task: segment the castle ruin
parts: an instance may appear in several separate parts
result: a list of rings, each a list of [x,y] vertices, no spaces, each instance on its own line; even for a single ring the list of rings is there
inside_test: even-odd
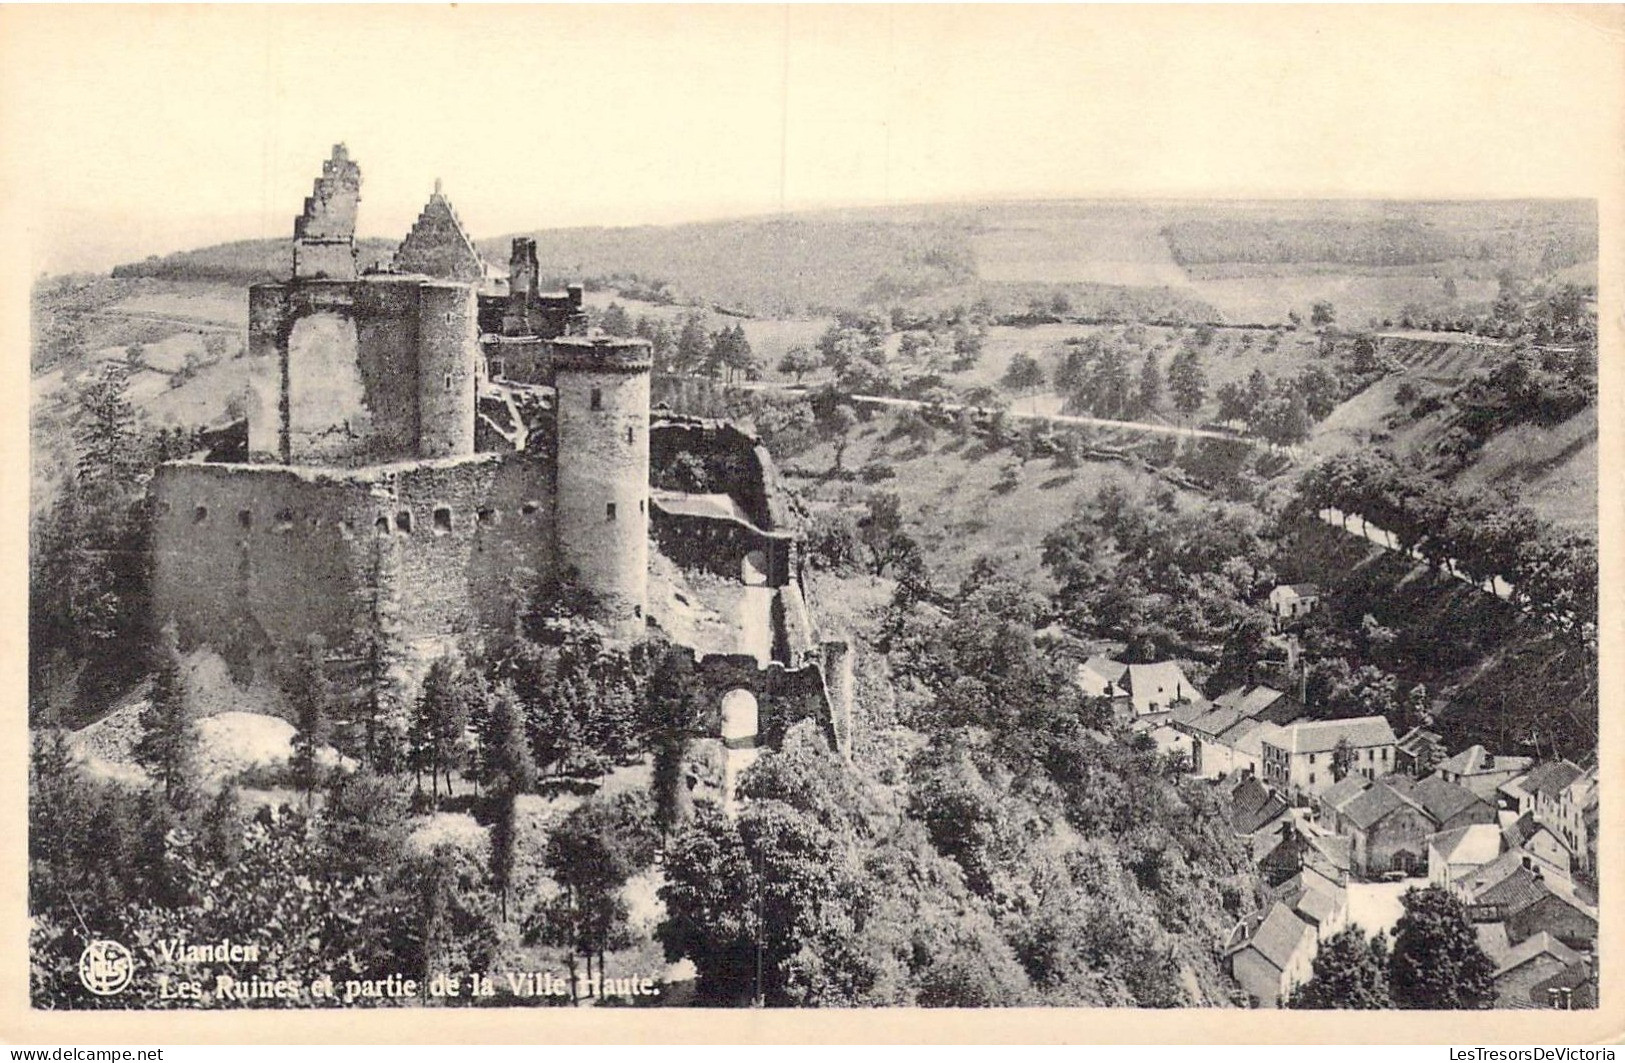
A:
[[[591,603],[591,618],[613,639],[631,642],[656,630],[693,653],[714,710],[701,729],[723,738],[722,702],[736,690],[747,692],[761,719],[728,731],[728,747],[774,741],[794,721],[811,716],[844,746],[852,687],[848,644],[821,638],[803,592],[800,553],[767,451],[731,424],[650,414],[651,352],[647,341],[588,334],[580,285],[543,293],[534,240],[514,239],[505,286],[496,281],[438,185],[388,268],[357,269],[355,238],[361,171],[338,144],[294,223],[292,276],[249,289],[248,414],[235,445],[161,467],[154,480],[154,604],[159,623],[176,623],[184,646],[210,646],[239,669],[256,669],[317,633],[337,655],[360,653],[368,640],[387,639],[420,668],[459,639],[513,628],[518,589],[557,586],[567,576]],[[716,473],[711,493],[693,494],[660,486],[660,472],[681,456]],[[695,587],[651,586],[651,571],[706,573]],[[700,636],[686,609],[723,619]]]

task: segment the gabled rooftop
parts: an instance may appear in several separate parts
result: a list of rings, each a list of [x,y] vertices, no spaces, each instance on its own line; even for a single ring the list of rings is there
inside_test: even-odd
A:
[[[1531,769],[1524,775],[1508,781],[1502,788],[1529,795],[1539,795],[1555,800],[1566,787],[1582,774],[1581,769],[1567,760],[1546,761]]]
[[[1343,816],[1360,829],[1368,828],[1403,806],[1409,805],[1427,814],[1384,780],[1378,780],[1366,790],[1347,803],[1342,812]]]
[[[442,279],[475,284],[486,277],[487,267],[459,219],[450,201],[442,194],[440,182],[436,181],[435,189],[394,256],[394,268],[399,271],[420,273]]]
[[[1531,936],[1512,948],[1502,959],[1494,974],[1497,978],[1543,955],[1552,957],[1567,967],[1578,962],[1582,956],[1544,931]]]
[[[1398,791],[1419,805],[1438,823],[1442,825],[1475,804],[1487,804],[1483,799],[1463,787],[1447,781],[1436,775],[1431,775],[1419,780],[1403,775],[1394,775],[1385,780]]]
[[[1495,860],[1502,852],[1503,839],[1499,828],[1493,824],[1474,824],[1434,834],[1429,839],[1429,846],[1436,849],[1448,864],[1469,864],[1481,866]]]
[[[1394,745],[1395,736],[1387,720],[1380,715],[1345,719],[1303,721],[1285,726],[1277,740],[1270,743],[1292,754],[1327,752],[1333,750],[1341,739],[1346,738],[1354,748]]]
[[[1273,904],[1265,918],[1250,938],[1241,948],[1252,947],[1279,970],[1286,970],[1306,939],[1314,936],[1314,930],[1285,904],[1278,901]]]
[[[1534,763],[1533,758],[1490,754],[1482,745],[1473,745],[1440,763],[1437,770],[1460,776],[1468,776],[1492,772],[1516,772],[1525,770]]]
[[[1365,777],[1356,773],[1351,773],[1335,783],[1320,794],[1319,799],[1322,808],[1329,808],[1339,812],[1343,811],[1350,802],[1366,790],[1372,784]]]

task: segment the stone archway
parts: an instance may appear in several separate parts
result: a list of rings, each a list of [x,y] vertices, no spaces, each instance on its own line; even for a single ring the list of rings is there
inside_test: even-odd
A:
[[[724,694],[721,700],[721,736],[725,744],[733,748],[743,748],[754,745],[759,732],[759,709],[756,697],[749,691],[742,688],[735,688]]]
[[[766,556],[761,550],[752,550],[746,553],[741,563],[741,579],[744,584],[750,586],[760,586],[768,584],[768,564]]]
[[[734,688],[722,697],[721,714],[721,734],[723,749],[723,788],[724,810],[729,817],[736,815],[739,807],[737,789],[740,776],[758,758],[759,710],[756,698],[751,692],[742,688]]]

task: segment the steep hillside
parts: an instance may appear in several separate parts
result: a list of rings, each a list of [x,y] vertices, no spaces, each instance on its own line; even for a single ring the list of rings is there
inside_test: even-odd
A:
[[[1301,522],[1278,554],[1279,575],[1285,580],[1318,583],[1327,593],[1328,615],[1320,621],[1350,631],[1361,631],[1366,615],[1395,634],[1392,642],[1376,656],[1381,667],[1399,676],[1404,687],[1423,682],[1429,690],[1436,726],[1453,750],[1476,742],[1497,750],[1566,755],[1581,760],[1595,748],[1597,729],[1597,662],[1575,639],[1555,634],[1507,602],[1318,521]]]
[[[1483,360],[1479,355],[1458,351],[1418,362],[1380,380],[1338,407],[1318,425],[1303,451],[1310,460],[1358,446],[1380,445],[1457,487],[1487,486],[1527,505],[1553,523],[1595,536],[1597,528],[1598,423],[1594,405],[1555,425],[1518,424],[1495,432],[1482,446],[1458,458],[1449,456],[1460,417],[1447,398]],[[1440,368],[1454,361],[1457,371],[1452,377],[1440,375]]]

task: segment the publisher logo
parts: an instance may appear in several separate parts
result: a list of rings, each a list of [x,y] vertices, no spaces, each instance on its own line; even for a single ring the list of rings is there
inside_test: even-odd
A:
[[[89,942],[80,957],[78,965],[79,978],[86,989],[95,995],[106,996],[118,994],[127,987],[133,976],[133,957],[129,950],[119,942],[103,939],[96,939]]]

